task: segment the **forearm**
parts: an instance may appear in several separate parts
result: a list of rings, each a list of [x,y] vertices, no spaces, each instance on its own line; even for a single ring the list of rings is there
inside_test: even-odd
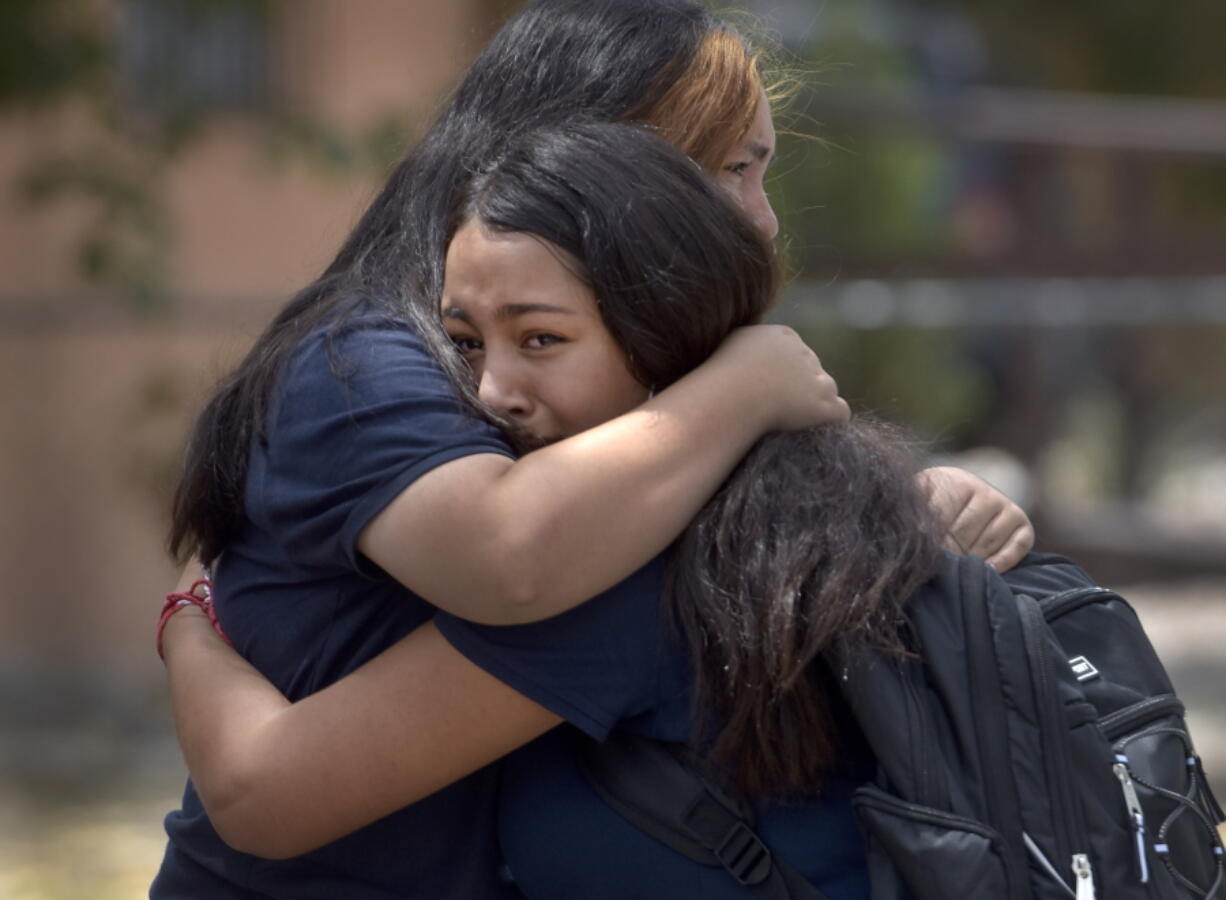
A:
[[[262,674],[217,637],[205,616],[190,608],[172,615],[165,628],[165,660],[176,734],[197,791],[223,837],[229,839],[224,828],[229,812],[240,808],[253,786],[258,787],[269,757],[267,737],[276,718],[292,705]],[[276,815],[275,807],[268,807],[269,815]]]
[[[634,411],[505,465],[491,459],[486,470],[473,466],[460,485],[442,478],[412,486],[397,503],[406,526],[365,535],[362,549],[413,590],[452,614],[487,624],[512,624],[542,619],[571,608],[618,582],[669,546],[770,423],[749,400],[751,389],[729,391],[727,377],[704,368],[696,371]],[[445,511],[423,523],[416,522],[424,508]],[[445,512],[463,503],[463,516]],[[448,492],[463,498],[447,502]]]
[[[557,724],[559,717],[509,688],[456,652],[431,623],[423,626],[340,681],[292,705],[263,676],[215,635],[205,618],[189,609],[173,616],[166,629],[166,661],[177,732],[195,786],[218,834],[235,849],[267,858],[285,858],[311,851],[415,802],[494,761]]]
[[[505,472],[492,499],[501,505],[501,515],[519,525],[506,533],[505,557],[519,561],[520,576],[536,585],[526,604],[512,611],[513,620],[528,621],[556,614],[609,587],[656,556],[676,538],[765,430],[762,420],[746,413],[735,397],[708,391],[698,372],[694,383],[680,384],[630,414],[525,457]]]

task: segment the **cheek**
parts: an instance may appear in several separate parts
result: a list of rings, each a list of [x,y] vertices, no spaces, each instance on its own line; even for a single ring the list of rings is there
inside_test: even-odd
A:
[[[613,415],[619,415],[637,407],[647,400],[650,394],[649,389],[638,381],[631,372],[624,360],[619,357],[617,361],[616,377],[610,380],[608,387],[608,396],[610,404],[616,410]]]
[[[582,373],[576,373],[569,386],[567,405],[571,417],[577,421],[582,421],[585,427],[593,427],[632,410],[647,399],[649,391],[634,378],[619,350],[596,354],[587,359]]]
[[[739,205],[743,203],[740,194],[740,190],[742,186],[742,180],[734,177],[727,173],[724,173],[714,179],[716,185],[720,188],[735,202]]]

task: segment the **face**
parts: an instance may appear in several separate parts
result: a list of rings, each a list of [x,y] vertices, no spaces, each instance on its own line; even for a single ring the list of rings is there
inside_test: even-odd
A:
[[[725,162],[714,179],[731,194],[754,225],[772,240],[778,235],[779,225],[765,190],[764,181],[767,170],[775,155],[776,139],[769,102],[762,92],[754,120],[742,143]]]
[[[649,391],[632,376],[625,356],[603,323],[592,290],[563,263],[563,251],[532,235],[492,231],[472,219],[458,230],[448,249],[441,307],[445,328],[468,361],[479,383],[480,399],[518,425],[537,442],[551,442],[586,430],[633,409],[647,398]]]

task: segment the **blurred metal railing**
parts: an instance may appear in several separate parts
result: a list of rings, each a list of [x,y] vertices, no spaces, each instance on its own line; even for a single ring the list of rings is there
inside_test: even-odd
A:
[[[820,122],[850,122],[879,131],[918,132],[961,141],[1107,149],[1169,155],[1226,156],[1226,102],[1170,97],[1149,97],[976,87],[948,93],[912,90],[895,93],[851,91],[815,92],[802,111]]]
[[[956,326],[1034,326],[1058,328],[1076,326],[1190,324],[1226,326],[1226,275],[1210,277],[1036,278],[1010,277],[950,279],[858,279],[796,282],[789,288],[773,318],[799,328],[836,324],[863,329],[891,326],[918,328],[944,328]]]

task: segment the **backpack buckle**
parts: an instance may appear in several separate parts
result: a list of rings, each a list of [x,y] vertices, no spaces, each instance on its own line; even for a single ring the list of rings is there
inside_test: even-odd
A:
[[[770,851],[744,822],[736,822],[713,853],[722,865],[740,885],[747,886],[759,884],[769,876],[772,864]]]

